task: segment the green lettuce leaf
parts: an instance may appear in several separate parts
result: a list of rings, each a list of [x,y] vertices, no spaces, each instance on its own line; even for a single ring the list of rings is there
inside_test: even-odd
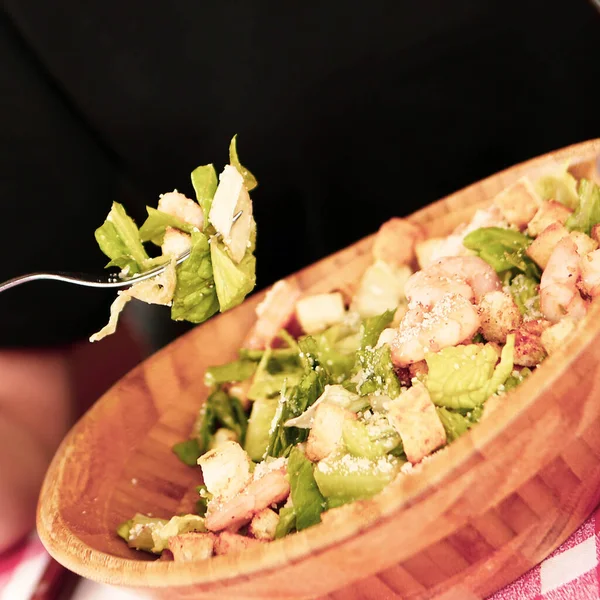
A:
[[[209,223],[208,217],[214,196],[218,183],[217,175],[214,166],[211,164],[198,167],[191,173],[191,179],[195,192],[197,201],[203,210],[204,220],[204,228],[206,229]]]
[[[231,309],[240,304],[249,293],[254,289],[256,282],[255,270],[256,266],[256,259],[249,250],[238,265],[234,262],[221,244],[213,237],[210,244],[210,252],[212,261],[213,275],[221,312]]]
[[[196,466],[198,458],[200,457],[202,453],[197,439],[193,438],[176,444],[172,448],[173,451],[180,460],[185,464],[189,466]]]
[[[227,394],[224,390],[217,388],[207,399],[200,409],[194,427],[194,437],[197,442],[200,455],[204,454],[210,447],[213,436],[218,429],[223,428],[229,429],[235,433],[240,444],[244,443],[247,427],[247,416],[238,399]]]
[[[577,184],[577,180],[568,171],[568,164],[565,165],[553,173],[538,178],[534,187],[539,196],[544,200],[555,200],[574,210],[578,203]]]
[[[163,243],[165,232],[167,227],[171,227],[190,234],[194,231],[194,227],[190,224],[183,221],[171,215],[148,206],[147,207],[148,217],[140,229],[139,234],[142,242],[150,241],[159,246]]]
[[[257,368],[257,363],[251,360],[239,359],[225,364],[208,367],[205,373],[204,382],[207,387],[210,387],[224,383],[235,382],[241,382],[250,378],[255,372]]]
[[[313,465],[298,448],[293,448],[288,458],[287,471],[289,475],[292,501],[295,513],[295,529],[300,531],[320,522],[320,516],[326,507],[326,502],[316,483],[313,472]]]
[[[127,215],[125,209],[121,204],[114,202],[104,224],[95,231],[95,238],[102,252],[112,260],[106,266],[108,267],[117,266],[121,268],[129,267],[129,273],[133,274],[141,271],[149,259],[141,241],[139,231],[132,218]]]
[[[513,278],[509,285],[509,290],[522,315],[535,316],[540,314],[539,284],[536,280],[521,273]]]
[[[237,138],[237,134],[233,136],[233,137],[230,143],[229,151],[230,159],[230,164],[236,168],[243,177],[246,188],[249,191],[257,187],[258,183],[253,174],[246,168],[241,165],[238,157],[236,144]]]
[[[293,506],[283,506],[279,512],[279,519],[275,533],[275,539],[279,539],[295,530],[296,516],[295,510]]]
[[[590,235],[592,227],[600,222],[600,186],[586,179],[581,179],[578,187],[579,202],[575,210],[566,221],[565,226],[568,230],[575,230]]]
[[[526,255],[525,251],[533,240],[527,236],[515,230],[498,227],[487,227],[477,229],[467,234],[463,240],[463,244],[466,248],[474,251],[500,274],[506,271],[521,272],[533,279],[540,280],[541,274],[538,266]]]
[[[445,429],[448,443],[452,442],[465,433],[478,422],[482,412],[481,407],[477,407],[466,414],[444,407],[436,407],[437,413]]]
[[[532,374],[532,370],[526,367],[517,372],[514,372],[509,376],[504,384],[504,390],[507,392],[515,388],[523,382],[526,378]]]
[[[391,323],[393,321],[396,310],[387,310],[380,315],[368,318],[363,321],[361,327],[361,338],[360,349],[363,350],[368,347],[375,347],[383,330],[387,328]]]
[[[401,445],[401,440],[395,429],[389,423],[386,417],[381,417],[375,422],[371,424],[371,420],[376,419],[372,416],[367,424],[360,420],[355,420],[347,419],[343,424],[342,432],[343,434],[343,440],[348,450],[353,456],[362,457],[372,460],[376,460],[384,456]]]
[[[401,393],[401,385],[395,373],[391,358],[391,351],[389,345],[385,344],[377,348],[368,347],[362,350],[357,353],[357,362],[355,367],[358,371],[358,380],[357,387],[358,393],[362,396],[372,394],[378,394],[385,395],[391,398],[395,398]]]
[[[303,376],[304,370],[301,364],[300,366],[297,350],[292,360],[278,360],[278,350],[268,348],[264,353],[258,365],[250,388],[248,392],[248,398],[251,400],[258,400],[270,398],[274,396],[279,395],[284,384],[287,380],[289,386],[294,386],[298,384]]]
[[[489,344],[482,347],[475,345],[466,345],[446,348],[436,353],[427,353],[425,359],[429,369],[425,380],[425,384],[430,394],[431,400],[438,406],[457,409],[472,409],[484,403],[505,382],[512,372],[513,364],[515,335],[510,333],[502,350],[500,363],[496,366],[497,358],[496,352]]]
[[[171,316],[173,320],[185,320],[195,323],[200,323],[205,321],[219,310],[219,303],[215,287],[208,238],[200,232],[193,232],[192,237],[192,249],[189,258],[177,267],[177,283],[172,303]]]

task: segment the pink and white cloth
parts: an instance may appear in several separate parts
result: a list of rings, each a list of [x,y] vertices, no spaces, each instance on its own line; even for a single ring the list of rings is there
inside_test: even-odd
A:
[[[591,517],[564,543],[545,560],[515,581],[491,596],[488,600],[600,600],[600,506]],[[48,564],[49,558],[37,536],[33,533],[28,539],[8,553],[0,556],[0,600],[29,600],[38,580]],[[81,580],[71,600],[146,600],[148,596],[95,583],[88,580]]]

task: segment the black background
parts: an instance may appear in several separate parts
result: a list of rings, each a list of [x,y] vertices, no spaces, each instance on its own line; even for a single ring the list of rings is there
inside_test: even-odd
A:
[[[141,225],[145,204],[156,205],[158,194],[175,188],[192,195],[189,173],[198,165],[213,162],[222,169],[231,136],[237,132],[240,157],[260,182],[253,195],[259,237],[257,251],[259,288],[376,230],[385,219],[406,214],[438,198],[521,160],[600,135],[600,16],[588,0],[455,0],[342,2],[198,1],[147,2],[5,0],[0,27],[0,182],[2,222],[0,279],[39,269],[99,270],[105,262],[92,233],[103,221],[113,200],[121,201]],[[0,345],[47,344],[87,337],[106,321],[111,294],[40,282],[0,295]],[[167,309],[157,311],[146,325],[158,347],[188,327],[170,322]]]

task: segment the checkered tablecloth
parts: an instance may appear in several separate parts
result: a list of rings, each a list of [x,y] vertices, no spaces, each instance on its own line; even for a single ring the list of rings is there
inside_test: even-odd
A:
[[[493,595],[489,600],[600,600],[600,506],[593,515],[562,545],[544,561],[515,581]],[[49,558],[36,535],[32,534],[28,539],[10,552],[0,557],[0,600],[29,600],[39,578],[48,564]],[[147,596],[103,585],[86,580],[81,580],[71,600],[145,600]]]

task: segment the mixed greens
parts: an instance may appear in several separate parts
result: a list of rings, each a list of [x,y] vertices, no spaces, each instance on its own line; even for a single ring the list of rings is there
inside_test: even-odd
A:
[[[372,262],[349,297],[340,292],[304,295],[293,278],[275,284],[257,310],[257,320],[234,361],[207,368],[204,382],[209,391],[189,438],[172,449],[185,464],[199,470],[197,513],[162,519],[138,515],[121,525],[117,532],[131,547],[183,561],[236,552],[317,525],[326,512],[382,492],[399,477],[410,477],[421,465],[463,436],[487,415],[490,398],[509,403],[510,393],[575,332],[593,298],[600,293],[600,271],[600,188],[593,181],[575,180],[566,167],[531,184],[525,177],[497,195],[491,206],[444,238],[426,238],[421,228],[401,218],[384,225],[375,237]],[[202,277],[186,279],[185,270],[178,273],[177,287],[183,298],[191,298],[210,281],[216,300],[202,310],[190,299],[187,314],[209,315],[242,300],[254,267],[251,243],[237,263],[225,246],[200,231],[191,230],[193,252],[188,265],[203,264]],[[130,225],[105,234],[115,247],[110,259],[124,269],[144,268],[148,259]],[[208,214],[216,182],[203,171],[196,184],[199,202]],[[160,243],[166,218],[149,213],[153,226],[142,227],[143,238]],[[237,166],[250,187],[253,179],[242,167]],[[173,310],[186,303],[174,293]],[[169,219],[169,227],[184,227]],[[568,277],[560,269],[570,264]]]
[[[129,276],[144,272],[161,265],[167,265],[163,273],[120,292],[112,306],[109,324],[91,338],[91,342],[99,340],[115,331],[119,314],[129,300],[135,298],[144,302],[171,306],[171,319],[202,323],[216,313],[228,310],[241,303],[255,286],[255,255],[256,229],[249,192],[257,186],[256,178],[238,161],[235,135],[229,147],[229,163],[218,177],[214,166],[210,164],[198,167],[190,174],[196,197],[195,202],[176,191],[161,195],[157,208],[147,206],[148,217],[139,229],[121,204],[114,202],[104,224],[96,230],[95,236],[101,250],[110,259],[105,268],[120,268],[119,276]],[[159,255],[150,256],[146,247],[146,242],[161,250]],[[186,251],[190,252],[189,257],[178,265],[175,260]]]

